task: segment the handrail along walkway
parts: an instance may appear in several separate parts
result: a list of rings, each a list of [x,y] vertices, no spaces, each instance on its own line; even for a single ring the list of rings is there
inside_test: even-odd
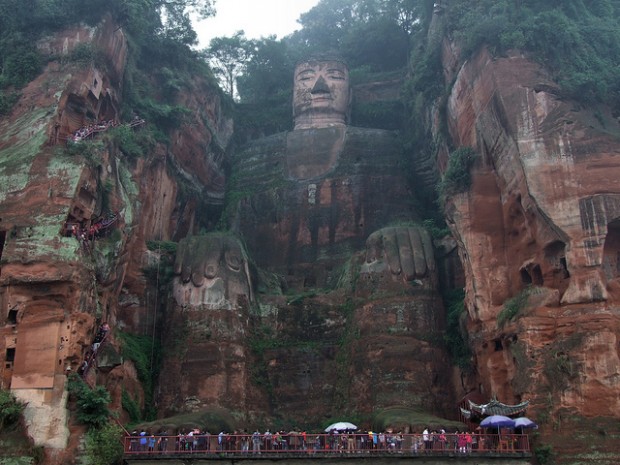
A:
[[[213,434],[180,435],[173,436],[152,434],[141,436],[126,436],[124,440],[125,458],[166,458],[192,455],[196,458],[242,457],[247,458],[275,458],[279,457],[314,458],[321,456],[358,457],[362,454],[369,455],[387,455],[394,454],[412,456],[488,456],[517,457],[530,456],[530,446],[527,434],[472,434],[473,442],[468,445],[463,445],[458,434],[445,434],[445,441],[441,441],[436,438],[425,443],[422,434],[386,434],[372,433],[386,438],[383,443],[374,441],[374,437],[368,433],[358,434],[321,434],[307,433],[305,437],[301,434],[285,434],[277,443],[272,435],[230,434],[221,435]]]

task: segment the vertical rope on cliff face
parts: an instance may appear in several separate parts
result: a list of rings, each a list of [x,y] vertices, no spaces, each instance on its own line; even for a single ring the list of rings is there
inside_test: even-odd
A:
[[[159,279],[161,259],[161,228],[160,230],[160,239],[158,243],[158,257],[157,266],[156,281],[155,298],[153,320],[151,349],[150,364],[150,370],[152,374],[153,368],[154,350],[156,327],[156,319],[158,303],[159,283]],[[161,216],[160,218],[160,226],[161,224]]]

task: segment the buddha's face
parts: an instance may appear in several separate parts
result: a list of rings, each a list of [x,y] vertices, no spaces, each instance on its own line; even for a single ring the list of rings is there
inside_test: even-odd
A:
[[[293,114],[295,121],[295,129],[300,129],[314,127],[321,127],[346,124],[350,100],[349,78],[347,66],[339,61],[327,61],[311,60],[296,65],[294,78]]]

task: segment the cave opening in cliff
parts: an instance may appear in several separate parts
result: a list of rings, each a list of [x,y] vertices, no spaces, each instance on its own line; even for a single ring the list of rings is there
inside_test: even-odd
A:
[[[15,309],[11,309],[10,311],[9,309],[7,320],[8,324],[15,325],[17,324],[17,319],[18,311]]]
[[[526,269],[522,269],[520,270],[521,278],[521,282],[524,284],[531,284],[532,282],[531,276],[530,275]]]
[[[565,279],[570,277],[570,274],[568,270],[567,261],[565,257],[562,257],[560,260],[560,264],[563,274],[563,276]]]
[[[546,270],[544,277],[546,286],[558,288],[561,294],[566,290],[570,276],[566,256],[566,244],[562,241],[556,240],[548,244],[544,249],[544,254],[545,258]]]
[[[7,348],[6,351],[5,361],[8,362],[14,362],[15,358],[15,348]]]
[[[520,272],[521,278],[521,283],[528,285],[532,284],[537,285],[543,285],[543,277],[540,265],[536,264],[532,264],[525,267],[521,268]]]
[[[609,223],[607,227],[607,233],[604,244],[603,253],[603,270],[608,280],[615,279],[620,277],[620,220],[616,220]]]

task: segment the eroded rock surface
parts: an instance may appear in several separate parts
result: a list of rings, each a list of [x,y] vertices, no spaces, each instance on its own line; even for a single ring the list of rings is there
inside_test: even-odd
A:
[[[460,68],[448,104],[449,131],[457,146],[472,146],[479,154],[470,192],[449,199],[448,216],[461,248],[460,253],[467,279],[467,302],[470,338],[476,357],[478,380],[487,392],[507,401],[530,399],[533,405],[531,415],[556,415],[561,409],[587,417],[620,415],[620,367],[617,342],[620,329],[618,301],[618,183],[620,145],[617,140],[619,122],[603,109],[598,113],[560,98],[558,89],[539,65],[518,54],[495,59],[483,51]]]
[[[221,203],[224,194],[222,154],[232,132],[231,121],[222,114],[218,95],[200,77],[193,81],[195,96],[180,97],[199,122],[176,132],[178,145],[169,149],[160,145],[133,164],[116,147],[100,142],[64,148],[77,129],[104,120],[121,124],[121,89],[128,50],[123,30],[107,18],[94,28],[75,27],[38,42],[38,49],[51,57],[43,73],[25,88],[11,114],[0,119],[0,247],[0,303],[3,321],[0,330],[0,352],[6,355],[0,369],[1,385],[27,404],[24,415],[34,443],[44,447],[49,462],[68,463],[78,441],[70,435],[82,431],[71,423],[67,410],[67,374],[74,373],[91,354],[94,337],[102,321],[108,321],[112,329],[101,352],[100,362],[84,375],[91,384],[104,384],[112,394],[112,408],[122,413],[121,398],[127,392],[141,407],[145,397],[134,365],[122,358],[118,330],[140,334],[151,331],[157,314],[156,299],[148,292],[143,270],[160,259],[146,248],[147,240],[166,240],[185,235],[192,229],[197,202],[178,203],[178,187],[165,162],[168,155],[178,173],[191,172],[194,177],[187,182],[208,185],[209,203]],[[72,224],[86,227],[114,214],[113,226],[97,239],[82,240],[72,235]],[[79,45],[87,45],[105,56],[106,69],[78,63],[68,58]]]

